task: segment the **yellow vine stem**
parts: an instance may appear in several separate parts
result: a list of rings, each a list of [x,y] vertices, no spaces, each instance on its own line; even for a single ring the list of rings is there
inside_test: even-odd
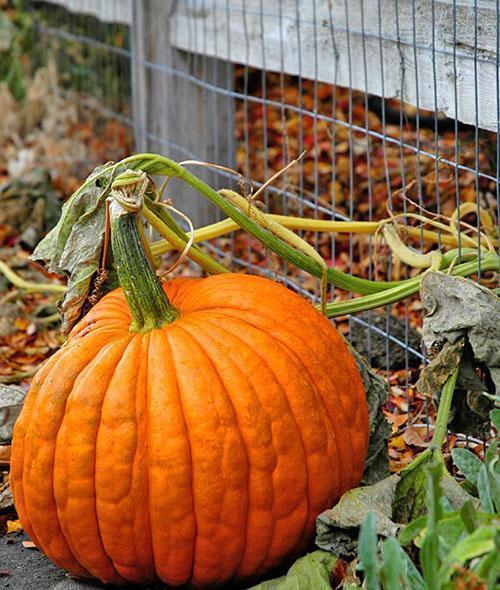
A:
[[[11,283],[16,287],[30,293],[38,292],[41,293],[57,293],[62,294],[66,292],[66,287],[63,285],[51,283],[33,283],[25,280],[10,269],[8,265],[1,261],[0,262],[0,270],[10,283]]]
[[[381,224],[391,220],[375,221],[341,221],[313,219],[266,213],[262,213],[268,219],[276,222],[288,229],[328,233],[345,233],[374,235]],[[397,228],[412,237],[417,238],[422,237],[425,242],[432,243],[439,243],[453,247],[458,247],[458,237],[451,233],[450,227],[440,223],[440,229],[445,229],[449,233],[440,235],[435,231],[397,224]],[[194,244],[216,238],[239,229],[239,224],[228,218],[195,230],[194,235]],[[151,244],[152,254],[157,256],[175,248],[167,241],[159,240]],[[460,238],[461,242],[464,246],[477,247],[477,242],[468,236],[462,234]],[[418,217],[428,222],[422,215]]]
[[[313,247],[286,227],[267,216],[256,207],[246,198],[232,190],[228,189],[223,189],[217,192],[254,221],[264,228],[291,246],[307,255],[318,263],[321,267],[323,271],[321,281],[321,308],[323,313],[326,314],[326,300],[328,280],[328,267],[325,261]]]
[[[168,243],[169,247],[164,249],[159,252],[154,247],[154,243],[151,247],[151,252],[154,257],[162,253],[172,249],[176,249],[182,252],[186,249],[186,243],[190,241],[189,237],[185,240],[168,227],[146,204],[142,209],[141,213],[148,223],[156,229],[165,239],[161,241]],[[209,274],[218,274],[228,272],[221,264],[204,253],[191,247],[185,254],[200,266],[204,270]]]
[[[150,190],[152,183],[149,177],[144,171],[128,169],[112,182],[113,198],[128,211],[140,212],[147,222],[159,232],[173,247],[181,252],[181,260],[186,255],[198,264],[209,274],[216,274],[228,271],[224,267],[203,252],[191,248],[192,240],[188,237],[184,239],[165,224],[148,206],[144,199],[146,193]],[[151,249],[140,224],[139,225],[139,236],[151,264],[154,254]],[[137,192],[134,199],[130,199],[130,188],[134,182],[137,186]],[[157,202],[154,204],[165,206],[165,203]]]
[[[404,263],[414,268],[431,268],[439,271],[441,265],[442,255],[440,251],[436,250],[423,254],[416,251],[407,246],[402,240],[396,228],[393,224],[384,224],[382,231],[386,242],[393,254]]]
[[[184,260],[187,256],[193,243],[194,239],[194,227],[191,219],[186,214],[181,211],[177,209],[171,204],[167,202],[157,201],[156,204],[163,206],[174,213],[178,215],[187,222],[190,229],[189,238],[185,245],[185,246],[178,259],[165,271],[160,274],[159,277],[162,278],[174,271]]]
[[[460,205],[457,210],[456,208],[450,218],[450,226],[458,233],[458,223],[468,226],[466,227],[472,227],[468,224],[465,224],[462,220],[463,217],[471,213],[478,215],[478,210],[477,203],[471,202],[465,202]],[[479,218],[481,226],[484,230],[484,236],[494,242],[498,239],[498,229],[489,212],[483,208],[479,206]],[[470,228],[472,229],[477,232],[477,228]]]

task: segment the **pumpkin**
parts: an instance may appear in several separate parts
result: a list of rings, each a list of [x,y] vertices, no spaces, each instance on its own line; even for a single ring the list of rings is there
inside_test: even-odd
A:
[[[298,295],[268,279],[238,274],[224,274],[201,279],[173,279],[161,288],[152,270],[137,273],[137,261],[145,259],[128,215],[121,216],[130,224],[119,232],[113,224],[113,247],[122,287],[106,295],[73,329],[65,346],[40,369],[33,382],[14,432],[11,476],[16,507],[25,530],[54,563],[74,575],[114,583],[142,583],[159,578],[172,586],[190,583],[200,587],[264,573],[305,549],[312,538],[316,516],[361,480],[368,443],[368,411],[361,377],[344,341],[329,321]],[[162,299],[170,313],[151,327],[145,290],[155,306]],[[159,291],[145,283],[145,276]]]

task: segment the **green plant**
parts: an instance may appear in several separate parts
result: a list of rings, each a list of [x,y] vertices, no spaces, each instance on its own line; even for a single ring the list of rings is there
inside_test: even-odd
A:
[[[0,82],[4,82],[8,85],[9,89],[16,100],[23,100],[25,93],[25,81],[27,64],[24,58],[26,53],[32,46],[30,35],[31,25],[31,18],[29,14],[21,9],[21,3],[18,1],[14,1],[11,8],[0,12]]]
[[[398,538],[391,537],[378,544],[375,529],[375,517],[373,513],[367,515],[361,528],[359,542],[359,553],[360,567],[364,575],[364,587],[370,590],[394,590],[402,588],[429,590],[450,590],[456,587],[456,583],[459,578],[470,583],[468,587],[495,588],[500,574],[500,519],[499,515],[500,499],[500,471],[498,459],[498,435],[489,446],[483,462],[468,449],[454,449],[452,453],[455,464],[464,475],[469,488],[478,493],[479,501],[472,499],[465,502],[459,510],[454,510],[443,492],[442,483],[444,464],[439,456],[428,457],[424,467],[427,483],[425,502],[427,513],[411,521],[399,534]],[[491,414],[492,421],[497,431],[500,426],[500,410],[496,409]],[[415,566],[408,553],[412,548],[417,551],[420,570]]]

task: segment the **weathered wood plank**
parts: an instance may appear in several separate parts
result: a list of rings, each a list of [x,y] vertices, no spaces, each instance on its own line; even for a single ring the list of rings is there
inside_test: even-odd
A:
[[[51,4],[56,4],[63,7],[72,12],[94,16],[105,22],[113,22],[131,25],[132,21],[132,6],[133,0],[50,0]]]
[[[232,67],[221,60],[190,54],[177,50],[173,44],[173,35],[168,25],[176,2],[172,0],[135,0],[134,5],[134,15],[132,31],[134,84],[132,88],[134,117],[136,121],[137,148],[163,153],[178,161],[194,158],[234,167],[235,152],[233,132],[234,118],[233,97],[210,92],[193,83],[189,77],[223,88],[232,89]],[[216,211],[213,205],[184,184],[174,179],[169,185],[167,196],[173,199],[176,206],[188,215],[197,226],[216,220]],[[229,181],[223,182],[211,172],[206,172],[201,168],[196,168],[196,174],[204,178],[214,187],[228,185]],[[184,79],[172,74],[173,70],[185,74]]]
[[[273,71],[279,71],[349,87],[384,97],[398,97],[411,104],[424,109],[440,111],[465,123],[476,124],[476,118],[480,127],[496,132],[498,126],[496,84],[498,57],[496,53],[497,18],[495,1],[477,0],[477,16],[473,0],[456,0],[456,12],[452,0],[434,0],[434,51],[433,47],[432,4],[429,0],[315,0],[283,0],[279,3],[246,0],[243,11],[241,0],[212,0],[204,2],[179,2],[170,21],[174,42],[179,49],[226,59],[228,48],[221,40],[230,39],[231,61]],[[475,48],[475,17],[477,17],[477,52]],[[189,34],[195,26],[203,35]],[[477,86],[475,82],[475,57],[477,57]]]

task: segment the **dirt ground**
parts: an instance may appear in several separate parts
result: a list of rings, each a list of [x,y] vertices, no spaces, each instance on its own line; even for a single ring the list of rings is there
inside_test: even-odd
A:
[[[23,547],[22,542],[28,539],[25,535],[5,535],[0,538],[0,590],[96,590],[105,586],[69,579],[64,572],[51,563],[41,552],[36,549]],[[161,590],[166,587],[162,584],[147,587],[142,590]],[[122,590],[132,587],[121,586]]]

